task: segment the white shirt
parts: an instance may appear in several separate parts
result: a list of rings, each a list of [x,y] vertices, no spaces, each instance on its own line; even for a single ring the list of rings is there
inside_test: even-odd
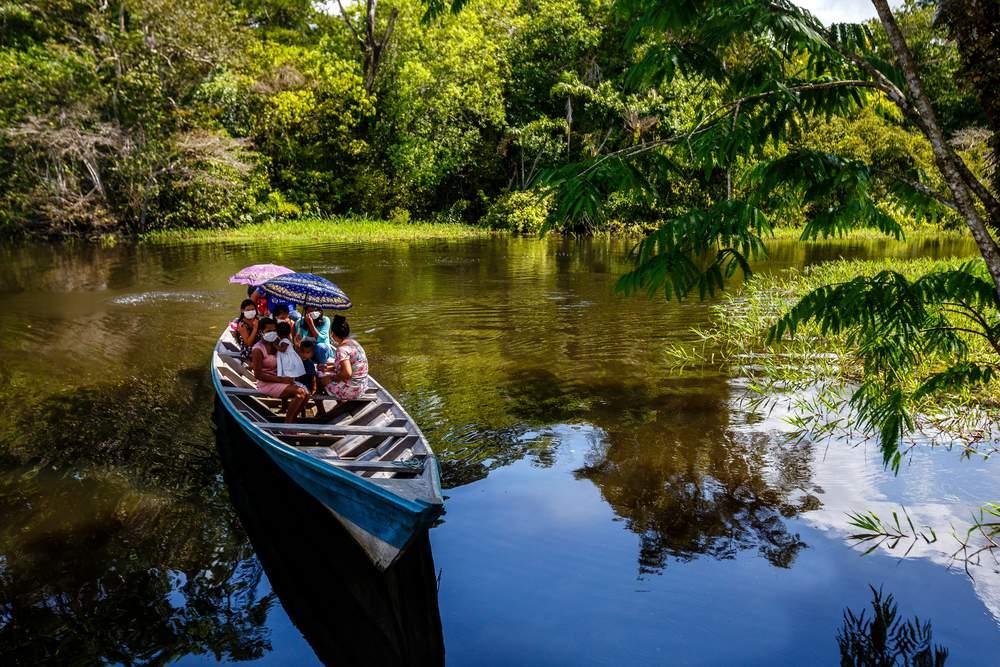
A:
[[[290,339],[286,338],[277,342],[277,373],[279,376],[296,378],[305,374],[305,367],[299,355],[292,344]]]

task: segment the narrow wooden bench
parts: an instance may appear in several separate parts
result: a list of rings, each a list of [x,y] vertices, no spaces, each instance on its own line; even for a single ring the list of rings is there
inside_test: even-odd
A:
[[[344,426],[334,425],[322,425],[303,423],[257,423],[258,427],[264,430],[286,431],[308,433],[319,433],[341,435],[371,435],[394,436],[404,436],[409,433],[404,426],[364,426],[348,425]]]

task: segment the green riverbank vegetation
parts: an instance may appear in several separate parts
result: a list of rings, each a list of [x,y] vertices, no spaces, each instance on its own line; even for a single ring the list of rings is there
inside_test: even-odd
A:
[[[810,320],[797,327],[795,337],[778,336],[778,328],[795,318],[796,308],[810,308],[809,295],[859,287],[878,278],[900,280],[924,290],[938,289],[926,276],[959,276],[982,274],[982,265],[969,258],[943,260],[890,258],[875,260],[842,260],[815,265],[804,270],[788,269],[773,273],[753,275],[739,290],[725,293],[713,308],[713,325],[697,330],[698,344],[671,347],[666,352],[678,370],[725,365],[747,379],[748,401],[761,414],[778,402],[791,409],[791,420],[802,435],[839,436],[852,429],[865,430],[853,399],[854,388],[868,380],[866,352],[859,345],[863,335],[855,321],[830,319]],[[901,392],[912,397],[911,410],[914,420],[905,440],[894,440],[882,449],[888,465],[898,468],[908,446],[921,442],[958,443],[967,455],[991,456],[1000,444],[989,426],[1000,421],[1000,383],[940,385],[941,375],[955,364],[951,349],[931,349],[905,367],[897,367]],[[989,367],[995,360],[996,333],[969,322],[969,311],[946,302],[929,306],[927,315],[936,325],[927,335],[953,336],[951,344],[963,350],[966,368]],[[873,309],[887,304],[863,303],[859,309]],[[876,313],[868,314],[873,321],[879,319]]]
[[[440,239],[464,239],[485,237],[493,233],[490,229],[454,222],[421,222],[376,220],[358,217],[320,218],[258,222],[232,228],[208,229],[172,229],[149,232],[141,237],[142,242],[149,243],[266,242],[343,241],[347,242],[408,241]]]
[[[577,233],[645,231],[686,210],[708,206],[760,185],[749,177],[762,159],[819,148],[867,165],[874,173],[899,172],[931,193],[944,191],[929,141],[888,105],[856,105],[828,118],[818,114],[796,134],[775,131],[772,143],[736,155],[736,146],[717,142],[709,165],[672,139],[701,124],[703,139],[719,138],[704,111],[728,103],[730,90],[708,73],[671,58],[657,40],[638,39],[634,19],[646,9],[623,0],[476,0],[446,5],[412,0],[315,5],[309,0],[126,0],[97,4],[71,0],[11,1],[0,6],[0,233],[50,235],[146,234],[169,229],[229,229],[248,224],[359,215],[380,219],[460,222],[525,234],[537,233],[545,224]],[[920,55],[947,131],[972,168],[981,170],[987,152],[984,115],[972,91],[956,83],[960,52],[932,23],[932,7],[910,3],[899,14]],[[594,166],[590,209],[566,216],[543,183],[557,183],[561,168],[588,160],[606,160]],[[658,163],[630,173],[657,192],[653,198],[621,186],[608,169],[633,150]],[[733,41],[730,56],[751,65],[769,28],[761,23],[759,37]],[[907,209],[886,198],[878,212],[903,227],[917,223]],[[781,219],[800,227],[816,214],[808,206],[787,206]],[[809,63],[802,48],[785,61],[790,76]],[[692,33],[688,45],[708,52],[719,45]],[[933,225],[956,226],[960,220],[945,207]],[[743,2],[741,12],[779,3]],[[872,24],[877,41],[886,37]]]

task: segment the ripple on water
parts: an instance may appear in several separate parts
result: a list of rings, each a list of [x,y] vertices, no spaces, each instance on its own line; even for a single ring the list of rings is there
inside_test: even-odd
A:
[[[200,291],[150,291],[141,293],[124,295],[111,299],[111,303],[118,305],[134,306],[158,302],[208,302],[213,301],[218,297],[218,292]]]
[[[298,267],[298,271],[311,273],[319,275],[332,275],[352,272],[350,268],[338,265],[312,265],[306,264]]]

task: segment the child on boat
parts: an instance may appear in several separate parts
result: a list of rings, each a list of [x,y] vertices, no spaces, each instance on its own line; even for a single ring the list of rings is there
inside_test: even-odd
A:
[[[292,343],[291,336],[291,325],[287,321],[277,323],[276,330],[278,338],[275,344],[277,351],[277,374],[282,377],[295,378],[298,383],[298,378],[306,374],[304,363]]]
[[[313,357],[315,350],[315,342],[308,340],[304,340],[300,343],[298,352],[306,372],[295,380],[307,388],[310,392],[315,393],[318,387],[317,382],[317,369]]]
[[[291,317],[288,305],[284,304],[278,304],[273,307],[272,315],[275,320],[279,325],[283,322],[288,323],[290,328],[294,326],[294,322]]]

